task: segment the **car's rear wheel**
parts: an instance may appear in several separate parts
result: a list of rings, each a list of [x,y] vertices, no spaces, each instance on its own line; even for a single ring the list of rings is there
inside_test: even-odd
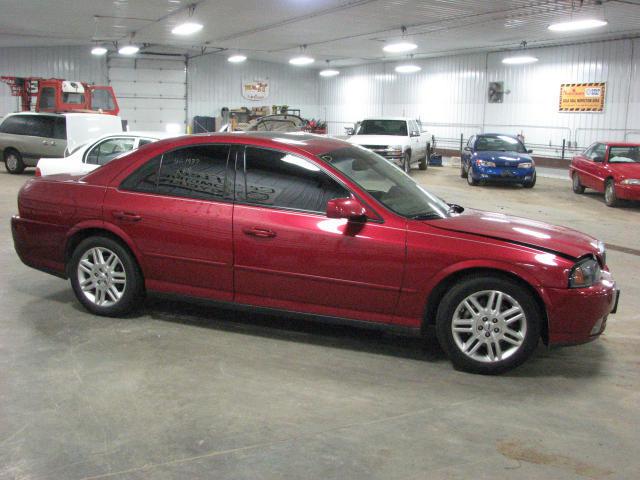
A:
[[[498,374],[516,367],[521,364],[531,355],[538,343],[540,332],[541,315],[535,301],[530,292],[514,281],[498,276],[486,276],[482,277],[470,277],[456,284],[444,297],[438,307],[436,325],[439,342],[450,358],[455,368],[473,373],[488,374]]]
[[[4,159],[5,167],[8,173],[13,174],[20,174],[25,170],[26,166],[23,161],[21,154],[17,150],[11,149],[7,149],[4,154]]]
[[[404,156],[403,157],[403,169],[405,173],[409,174],[411,169],[410,163],[411,159],[411,155],[410,152],[405,152]]]
[[[137,264],[130,252],[115,240],[106,237],[96,236],[83,240],[74,251],[68,267],[68,272],[74,292],[79,301],[92,313],[105,316],[116,316],[128,313],[135,308],[142,295],[143,289],[143,279]]]
[[[523,185],[524,188],[532,188],[535,186],[536,182],[536,172],[534,171],[533,175],[531,180],[527,181],[524,182]]]
[[[612,207],[618,207],[619,203],[615,189],[615,184],[613,179],[608,179],[605,184],[605,202],[607,206]]]
[[[579,194],[583,194],[585,190],[585,188],[581,183],[579,176],[577,172],[573,172],[572,179],[572,188],[574,193]]]

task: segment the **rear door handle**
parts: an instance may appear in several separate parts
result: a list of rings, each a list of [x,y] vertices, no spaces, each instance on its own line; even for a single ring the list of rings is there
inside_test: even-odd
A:
[[[136,222],[140,221],[142,217],[141,216],[134,213],[121,211],[116,211],[112,212],[113,217],[119,220],[123,221],[132,222]]]
[[[275,232],[269,229],[261,227],[247,227],[243,229],[243,233],[247,235],[263,238],[272,238],[276,236]]]

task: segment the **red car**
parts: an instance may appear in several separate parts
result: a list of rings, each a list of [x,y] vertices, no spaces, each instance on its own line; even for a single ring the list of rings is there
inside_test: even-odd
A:
[[[472,372],[497,373],[514,367],[529,357],[541,338],[548,344],[580,343],[595,339],[604,331],[607,316],[616,310],[618,294],[607,267],[603,245],[591,237],[563,227],[450,205],[428,192],[387,160],[365,149],[337,140],[299,133],[191,135],[148,144],[82,177],[64,175],[33,178],[19,191],[19,215],[11,220],[16,251],[25,264],[70,280],[78,300],[93,314],[118,316],[136,307],[145,291],[171,292],[260,311],[275,311],[332,321],[348,321],[420,334],[434,324],[439,340],[456,367]]]
[[[573,184],[573,191],[578,194],[582,194],[587,187],[605,193],[605,203],[611,207],[617,206],[620,199],[640,201],[640,144],[634,143],[608,143],[596,142],[581,154],[573,158],[570,167],[570,173]]]

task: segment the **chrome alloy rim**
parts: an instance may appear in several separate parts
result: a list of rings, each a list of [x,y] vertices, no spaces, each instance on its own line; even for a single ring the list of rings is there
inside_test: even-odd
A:
[[[607,201],[607,202],[611,202],[613,198],[613,185],[610,183],[608,183],[605,190],[605,197]]]
[[[85,297],[94,304],[101,307],[108,307],[117,303],[122,297],[126,288],[126,274],[123,264],[117,255],[111,250],[101,247],[96,247],[86,251],[80,259],[77,270],[78,280],[81,289]]]
[[[574,174],[573,179],[574,190],[575,190],[579,189],[580,185],[579,178],[577,174]]]
[[[17,168],[18,163],[18,159],[16,155],[14,154],[9,154],[6,159],[8,169],[11,170],[16,170]]]
[[[521,306],[514,298],[503,292],[492,290],[487,290],[474,293],[462,300],[454,312],[451,327],[454,340],[459,350],[471,359],[486,363],[495,363],[506,359],[513,355],[522,345],[527,331],[527,323],[525,314]]]

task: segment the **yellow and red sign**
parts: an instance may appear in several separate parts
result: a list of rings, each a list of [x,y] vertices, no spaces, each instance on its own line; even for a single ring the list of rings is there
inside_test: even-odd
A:
[[[579,83],[561,84],[559,102],[559,112],[601,112],[604,110],[605,92],[605,82],[598,82],[594,83]]]

